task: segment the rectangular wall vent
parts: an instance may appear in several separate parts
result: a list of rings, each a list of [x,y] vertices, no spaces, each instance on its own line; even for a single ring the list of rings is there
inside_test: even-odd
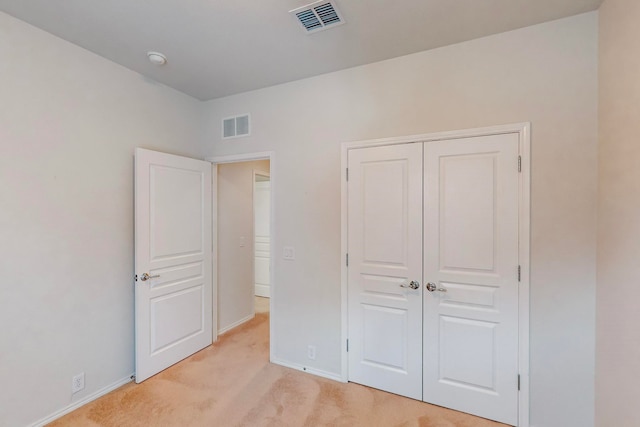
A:
[[[223,133],[223,139],[235,138],[250,135],[250,116],[247,114],[223,119],[222,127]]]
[[[320,0],[313,3],[290,11],[296,18],[308,34],[309,33],[316,32],[345,23],[344,19],[333,1]]]

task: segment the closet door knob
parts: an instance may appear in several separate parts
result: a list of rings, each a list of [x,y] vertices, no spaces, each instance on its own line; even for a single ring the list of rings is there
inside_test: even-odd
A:
[[[426,285],[426,289],[430,292],[438,291],[439,292],[447,292],[447,289],[443,288],[438,288],[436,284],[432,282],[428,282]]]
[[[418,289],[420,286],[419,282],[415,281],[411,281],[408,285],[404,284],[401,284],[400,287],[413,289],[414,290]]]

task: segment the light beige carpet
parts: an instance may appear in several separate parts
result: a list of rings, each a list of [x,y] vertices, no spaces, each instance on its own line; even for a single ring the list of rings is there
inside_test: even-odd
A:
[[[255,319],[221,336],[218,342],[138,385],[128,384],[54,422],[49,426],[181,426],[379,426],[460,427],[497,427],[505,425],[354,384],[344,384],[269,363],[268,313],[258,313]]]

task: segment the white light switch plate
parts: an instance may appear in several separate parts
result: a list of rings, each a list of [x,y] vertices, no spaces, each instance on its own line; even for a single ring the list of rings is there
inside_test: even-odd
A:
[[[295,260],[295,251],[294,247],[291,247],[287,246],[283,248],[283,258],[286,260]]]

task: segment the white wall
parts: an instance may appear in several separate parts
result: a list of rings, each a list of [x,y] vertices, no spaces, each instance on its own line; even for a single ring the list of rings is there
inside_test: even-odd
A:
[[[253,186],[253,170],[269,171],[269,160],[222,164],[218,165],[217,185],[218,227],[218,330],[223,332],[254,315],[254,261]]]
[[[596,425],[603,427],[614,426],[640,426],[640,412],[637,405],[640,400],[640,307],[640,265],[638,259],[640,236],[640,169],[637,164],[640,157],[640,57],[640,3],[636,0],[605,0],[600,11],[600,101],[598,248],[597,334]]]
[[[106,386],[129,376],[133,371],[133,149],[138,146],[202,158],[200,144],[201,105],[198,101],[147,80],[139,75],[0,12],[0,234],[0,426],[22,426],[40,419]],[[80,372],[86,373],[86,389],[71,397],[71,377]]]
[[[594,345],[597,110],[597,13],[591,13],[438,49],[213,101],[206,103],[206,140],[209,156],[274,150],[278,159],[273,171],[279,177],[275,204],[276,254],[285,246],[295,246],[297,260],[289,262],[274,254],[277,284],[273,313],[275,356],[280,361],[336,374],[340,371],[341,342],[340,255],[340,143],[347,141],[486,126],[527,121],[532,121],[531,417],[533,427],[593,426],[594,384]],[[220,118],[247,112],[252,113],[252,136],[241,140],[220,141]],[[306,357],[307,344],[317,345],[317,359],[313,362]]]

